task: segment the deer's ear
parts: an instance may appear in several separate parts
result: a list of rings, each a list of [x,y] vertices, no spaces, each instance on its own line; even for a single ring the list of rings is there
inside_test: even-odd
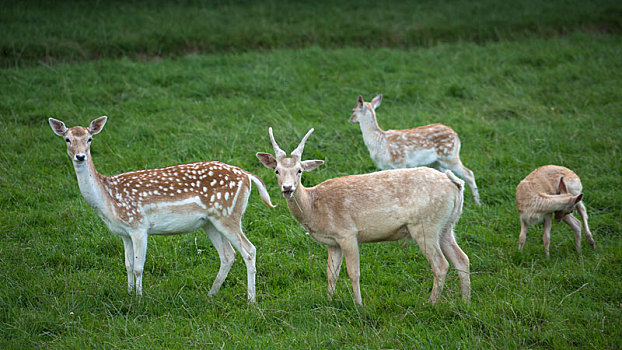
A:
[[[360,95],[359,94],[358,99],[357,106],[359,107],[363,107],[364,105],[363,97]]]
[[[568,193],[567,188],[565,184],[564,179],[562,176],[558,185],[558,194],[563,194]]]
[[[103,116],[101,117],[96,119],[92,121],[88,129],[89,133],[92,135],[98,134],[103,128],[107,120],[107,116]]]
[[[372,107],[374,110],[379,106],[380,106],[382,99],[382,94],[380,94],[378,95],[372,99],[371,103]]]
[[[320,160],[309,160],[301,162],[303,170],[307,172],[309,172],[315,169],[324,163],[324,161]]]
[[[255,154],[257,157],[263,165],[267,168],[271,169],[275,169],[277,165],[277,162],[273,155],[268,153],[259,152]]]
[[[64,137],[67,131],[68,130],[63,122],[59,120],[53,118],[49,118],[49,123],[52,129],[56,135]]]

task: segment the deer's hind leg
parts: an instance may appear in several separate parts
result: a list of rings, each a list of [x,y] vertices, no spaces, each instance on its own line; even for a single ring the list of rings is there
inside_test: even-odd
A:
[[[578,254],[582,253],[581,252],[581,222],[575,217],[571,214],[568,214],[562,218],[562,221],[572,228],[572,229],[574,233],[575,243],[575,247]]]
[[[576,207],[581,217],[582,223],[583,221],[583,226],[585,231],[585,235],[589,244],[593,248],[595,247],[595,243],[592,235],[589,229],[588,222],[588,217],[586,208],[583,202],[582,201],[578,203]]]
[[[218,273],[209,292],[209,296],[213,296],[218,292],[225,280],[235,260],[235,252],[230,243],[210,222],[204,226],[204,228],[207,234],[218,253],[220,261],[220,265]]]
[[[458,245],[455,239],[454,233],[452,227],[440,238],[440,245],[444,254],[454,266],[460,280],[462,299],[469,304],[470,298],[470,273],[469,258]]]
[[[214,226],[240,253],[246,265],[247,270],[248,294],[248,300],[251,302],[255,302],[256,298],[255,289],[256,267],[256,248],[246,237],[242,230],[240,217],[222,217],[218,219],[211,219],[211,221]]]
[[[411,224],[407,226],[411,235],[418,244],[422,252],[431,265],[434,280],[431,294],[429,300],[431,303],[435,303],[441,295],[446,277],[449,268],[449,264],[446,259],[441,249],[439,240],[440,232],[440,228],[434,227],[424,227],[426,224]]]

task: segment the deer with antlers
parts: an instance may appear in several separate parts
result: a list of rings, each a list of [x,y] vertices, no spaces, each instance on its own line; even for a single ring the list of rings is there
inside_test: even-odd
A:
[[[142,295],[142,280],[147,248],[147,236],[152,235],[164,235],[186,233],[203,228],[218,252],[221,265],[208,295],[213,296],[218,292],[234,262],[235,254],[232,245],[241,253],[247,269],[248,301],[255,302],[256,249],[242,231],[241,218],[245,211],[251,190],[251,182],[256,184],[261,198],[267,205],[273,207],[265,187],[258,177],[237,167],[216,161],[209,161],[177,165],[156,169],[133,171],[112,176],[105,176],[98,173],[91,158],[90,149],[92,137],[101,132],[108,118],[104,116],[91,122],[89,127],[76,126],[68,129],[62,121],[50,118],[49,123],[55,134],[64,138],[67,145],[67,151],[72,160],[81,193],[86,201],[93,207],[112,233],[120,235],[124,244],[128,289],[131,293],[135,283],[137,295]]]
[[[516,190],[516,203],[520,217],[521,229],[519,239],[519,251],[524,247],[528,226],[544,221],[544,231],[543,240],[546,257],[549,257],[550,235],[553,215],[558,222],[562,221],[573,229],[575,237],[575,246],[577,253],[581,253],[581,222],[571,213],[576,208],[580,214],[588,243],[594,248],[595,244],[588,226],[588,218],[586,208],[582,201],[582,185],[578,176],[571,170],[562,166],[548,165],[537,168],[520,182]]]
[[[309,131],[289,158],[277,144],[270,128],[269,133],[275,155],[260,152],[256,155],[265,167],[274,169],[282,195],[286,198],[290,212],[315,240],[328,246],[328,260],[327,273],[329,298],[334,292],[344,255],[355,302],[361,306],[359,244],[367,242],[391,241],[410,237],[416,241],[431,265],[434,279],[430,301],[435,303],[441,294],[449,265],[446,258],[450,260],[456,269],[460,280],[462,298],[468,302],[470,293],[469,259],[456,243],[453,228],[462,211],[464,182],[448,171],[444,173],[428,168],[402,169],[388,170],[369,174],[348,176],[331,179],[308,189],[301,184],[302,171],[312,171],[324,162],[320,160],[302,160],[303,148],[313,129]]]
[[[371,157],[378,168],[383,169],[412,168],[422,166],[430,166],[442,171],[448,169],[466,181],[470,188],[477,205],[481,203],[473,172],[462,164],[459,156],[461,145],[460,139],[454,130],[442,124],[433,124],[410,129],[384,131],[378,125],[375,111],[382,101],[382,93],[373,98],[371,102],[364,102],[362,96],[358,96],[358,101],[349,120],[353,123],[359,123],[361,129],[364,142],[368,149]]]

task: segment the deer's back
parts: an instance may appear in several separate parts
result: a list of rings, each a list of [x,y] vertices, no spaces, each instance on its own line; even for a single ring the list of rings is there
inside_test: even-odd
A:
[[[532,172],[519,183],[516,192],[516,199],[519,212],[523,212],[543,194],[548,195],[557,195],[560,181],[563,176],[569,194],[576,195],[582,193],[582,185],[578,176],[572,171],[566,167],[554,165],[546,165],[538,168]]]
[[[392,240],[403,238],[407,234],[406,225],[419,224],[429,227],[439,227],[445,225],[454,211],[462,190],[443,173],[429,168],[383,170],[369,174],[347,176],[326,181],[312,188],[312,209],[315,221],[306,226],[314,237],[321,242],[322,233],[338,238],[340,234],[356,231],[359,242],[370,242]]]
[[[328,216],[330,211],[352,213],[356,216],[357,213],[376,213],[377,215],[390,217],[401,211],[406,216],[418,215],[428,211],[434,212],[434,206],[442,206],[449,202],[453,202],[456,196],[460,195],[460,190],[445,174],[430,168],[420,168],[385,170],[368,174],[349,176],[328,180],[314,187],[314,201],[316,210],[325,210]]]
[[[186,203],[191,206],[206,209],[215,208],[214,212],[221,215],[226,214],[225,210],[233,207],[239,187],[249,187],[249,181],[245,171],[234,166],[215,161],[209,161],[171,166],[164,168],[134,171],[103,178],[102,184],[110,199],[118,217],[123,221],[131,224],[142,219],[144,214],[151,214],[157,218],[159,208],[166,207],[166,203]],[[150,208],[147,213],[143,210],[146,206]]]
[[[411,129],[395,130],[388,130],[385,134],[387,145],[392,162],[403,167],[426,165],[433,163],[438,159],[453,157],[459,149],[460,145],[460,140],[454,130],[447,126],[437,123]],[[416,157],[412,155],[416,153],[422,153],[422,156]]]

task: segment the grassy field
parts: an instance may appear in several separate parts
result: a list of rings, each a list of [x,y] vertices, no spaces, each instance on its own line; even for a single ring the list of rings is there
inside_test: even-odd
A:
[[[44,4],[11,6],[0,15],[15,34],[1,37],[3,67],[0,77],[0,348],[160,348],[164,347],[285,348],[619,348],[622,343],[622,185],[622,37],[613,16],[618,5],[608,3],[552,2],[539,13],[535,4],[527,1],[512,5],[525,9],[515,22],[534,24],[530,29],[513,34],[512,6],[487,11],[492,2],[483,1],[461,5],[482,10],[480,16],[453,8],[454,2],[420,3],[418,13],[406,13],[404,4],[385,10],[375,27],[396,33],[413,33],[408,18],[429,18],[420,25],[430,40],[364,45],[376,31],[361,32],[349,15],[373,16],[362,7],[351,13],[347,5],[317,5],[328,15],[273,22],[278,3],[205,5],[225,36],[273,27],[274,45],[248,45],[234,40],[233,47],[210,50],[210,43],[191,36],[180,27],[168,27],[154,14],[159,6],[168,6],[171,21],[190,16],[189,26],[205,14],[193,3],[130,4],[99,3],[95,10],[82,3],[51,9]],[[354,306],[349,280],[343,270],[333,302],[326,299],[326,248],[304,235],[304,229],[292,218],[277,188],[275,176],[255,159],[255,151],[272,152],[266,129],[272,125],[281,148],[291,151],[310,127],[317,129],[306,144],[304,159],[324,159],[326,164],[302,178],[308,187],[331,177],[376,171],[363,143],[358,126],[347,121],[359,93],[368,100],[380,92],[385,96],[377,112],[381,128],[406,128],[440,121],[453,127],[462,138],[462,160],[475,174],[484,205],[476,207],[467,188],[463,215],[456,228],[458,242],[471,259],[472,301],[470,308],[461,303],[457,275],[451,270],[440,302],[433,306],[426,303],[433,280],[429,265],[415,244],[401,248],[401,242],[369,244],[361,246],[361,285],[364,307]],[[264,206],[254,188],[244,220],[245,233],[257,248],[257,304],[246,303],[246,271],[239,256],[218,296],[206,296],[220,264],[216,252],[203,232],[149,239],[143,297],[127,295],[122,239],[112,235],[81,196],[63,140],[52,133],[46,118],[61,118],[68,126],[85,125],[102,114],[110,117],[102,133],[94,137],[92,152],[96,168],[105,174],[213,159],[237,165],[262,177],[278,208]],[[584,244],[582,256],[575,253],[571,228],[561,224],[553,225],[550,260],[544,257],[541,225],[531,228],[523,252],[517,252],[519,224],[514,201],[516,184],[532,170],[545,163],[569,166],[581,177],[596,249]],[[318,35],[308,42],[292,44],[297,30],[331,32],[338,23],[344,26],[343,40],[360,36],[350,45]],[[186,36],[201,43],[182,48],[161,46],[158,30],[169,31],[171,42]],[[7,49],[9,40],[31,48],[35,39],[53,42],[47,51],[24,49],[24,56]],[[81,54],[55,51],[62,47],[53,37],[84,43]],[[460,32],[458,23],[481,26],[482,38]],[[136,23],[113,14],[129,12],[128,7],[141,13]],[[241,21],[254,10],[263,9],[255,18],[263,27]],[[149,18],[157,24],[143,32],[131,31]],[[52,20],[49,11],[58,11],[74,21]],[[89,17],[101,12],[107,16],[89,27]],[[453,35],[441,30],[449,19]],[[107,40],[88,34],[96,32],[118,41]],[[187,53],[190,46],[201,48],[198,53]],[[593,5],[598,11],[581,13]]]
[[[614,0],[581,1],[569,0],[539,1],[535,0],[505,1],[488,0],[468,1],[453,0],[395,1],[388,3],[377,1],[300,1],[290,2],[274,0],[254,1],[53,1],[0,1],[0,68],[28,64],[89,60],[105,57],[128,57],[146,59],[156,56],[178,57],[193,52],[211,53],[296,48],[317,45],[327,48],[338,48],[347,46],[408,48],[414,46],[431,46],[441,42],[464,40],[482,42],[524,38],[536,35],[563,35],[579,29],[594,32],[619,33],[622,29],[622,4]]]

